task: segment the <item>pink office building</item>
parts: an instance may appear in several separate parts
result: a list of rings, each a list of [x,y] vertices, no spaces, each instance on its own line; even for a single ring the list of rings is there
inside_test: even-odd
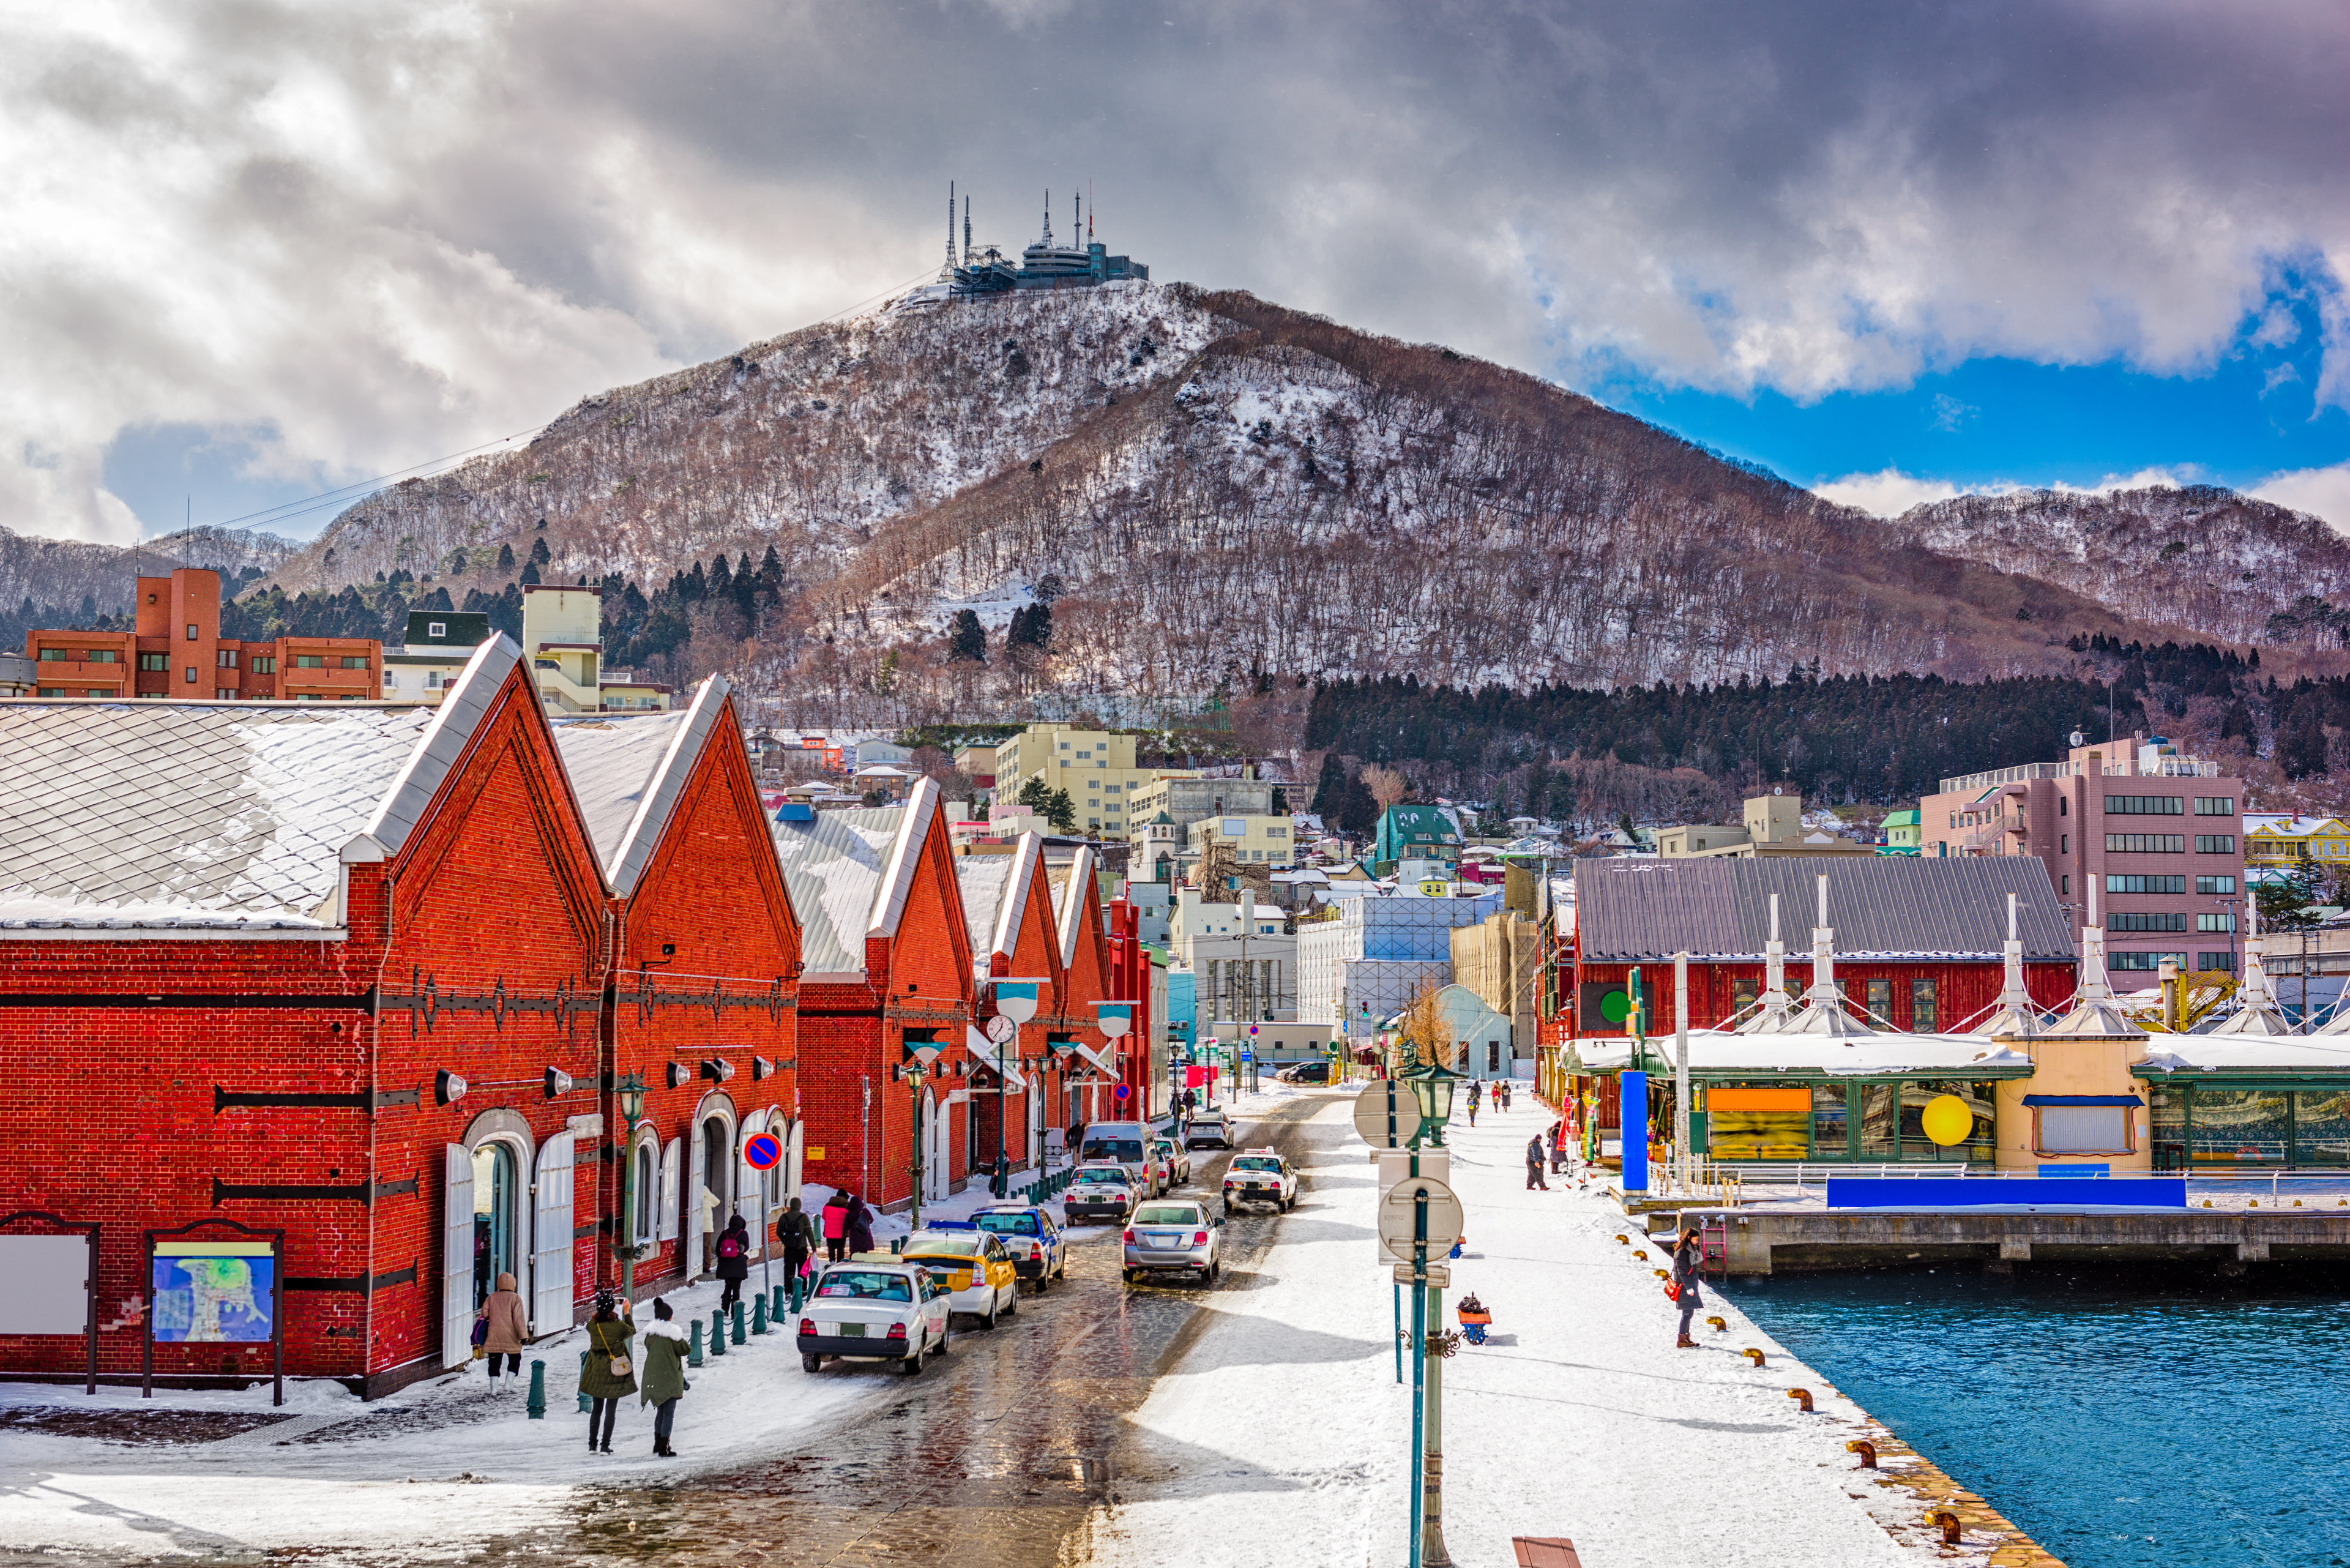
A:
[[[2244,902],[2241,781],[2225,775],[2221,764],[2183,756],[2163,737],[2137,735],[2128,742],[2074,745],[2064,762],[2022,764],[1941,781],[1941,791],[1920,801],[1921,854],[1930,857],[2027,855],[2041,857],[2075,930],[2087,923],[2093,884],[2117,985],[2129,989],[2137,971],[2150,985],[2162,958],[2175,958],[2185,971],[2236,969]]]

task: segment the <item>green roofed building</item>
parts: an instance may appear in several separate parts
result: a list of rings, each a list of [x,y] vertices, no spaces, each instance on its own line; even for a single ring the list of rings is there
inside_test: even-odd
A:
[[[1388,865],[1415,858],[1458,862],[1461,843],[1459,828],[1452,819],[1435,805],[1399,804],[1389,806],[1378,823],[1372,861]]]

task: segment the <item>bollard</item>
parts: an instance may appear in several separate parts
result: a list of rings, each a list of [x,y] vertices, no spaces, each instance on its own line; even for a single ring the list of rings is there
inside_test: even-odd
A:
[[[1741,1354],[1752,1358],[1751,1366],[1755,1368],[1762,1368],[1766,1364],[1764,1353],[1758,1348],[1747,1347]]]
[[[789,1283],[789,1303],[792,1315],[797,1315],[801,1310],[803,1299],[804,1276],[795,1274]]]
[[[1929,1518],[1930,1522],[1939,1527],[1942,1532],[1942,1543],[1950,1545],[1961,1544],[1961,1528],[1960,1519],[1953,1513],[1945,1510],[1934,1512]]]
[[[1859,1469],[1877,1469],[1877,1450],[1874,1444],[1865,1439],[1852,1439],[1846,1444],[1846,1450],[1859,1455]]]
[[[723,1310],[714,1309],[711,1327],[710,1351],[712,1355],[723,1355],[727,1352],[725,1315]]]
[[[546,1414],[545,1362],[541,1359],[534,1359],[531,1364],[532,1371],[531,1384],[526,1405],[526,1413],[530,1419],[543,1419]]]
[[[1786,1390],[1787,1397],[1798,1400],[1803,1413],[1814,1413],[1814,1398],[1808,1389],[1798,1387]]]
[[[702,1324],[697,1317],[691,1321],[691,1333],[687,1366],[699,1368],[704,1365],[704,1355],[702,1344]]]
[[[773,1291],[773,1303],[768,1314],[771,1322],[779,1325],[785,1319],[787,1286],[775,1286]]]
[[[768,1331],[767,1297],[763,1293],[754,1297],[751,1328],[752,1335],[764,1335]]]
[[[745,1316],[743,1303],[738,1299],[733,1306],[732,1324],[732,1345],[738,1346],[746,1344],[745,1330]]]
[[[590,1352],[583,1349],[580,1353],[580,1371],[582,1386],[577,1396],[577,1409],[583,1413],[593,1413],[593,1401],[584,1389],[584,1376]]]
[[[1720,1316],[1710,1316],[1705,1320],[1707,1324],[1711,1327],[1717,1332],[1726,1333],[1727,1324],[1725,1320]]]

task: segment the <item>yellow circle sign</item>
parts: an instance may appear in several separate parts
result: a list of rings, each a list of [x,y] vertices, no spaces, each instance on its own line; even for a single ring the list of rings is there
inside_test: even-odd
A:
[[[1965,1100],[1954,1095],[1945,1094],[1929,1102],[1923,1109],[1921,1122],[1924,1134],[1935,1144],[1941,1147],[1952,1147],[1966,1141],[1973,1130],[1974,1114]]]

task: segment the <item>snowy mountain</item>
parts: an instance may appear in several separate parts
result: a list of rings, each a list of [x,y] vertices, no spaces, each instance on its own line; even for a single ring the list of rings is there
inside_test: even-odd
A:
[[[2350,594],[2350,542],[2318,518],[2220,488],[2198,486],[2096,493],[2032,490],[1996,495],[1970,495],[1914,507],[1888,525],[1927,548],[2004,571],[2025,574],[2087,596],[2147,626],[2237,642],[2261,639],[2268,618],[2305,594],[2338,600]]]
[[[1199,693],[1232,671],[1404,672],[1451,681],[1610,683],[1773,675],[1815,658],[1826,670],[1938,670],[1955,675],[2051,668],[2070,632],[2126,629],[2088,597],[1920,545],[1886,526],[1544,381],[1442,349],[1369,336],[1240,295],[1129,282],[1093,289],[897,308],[804,329],[688,370],[584,400],[525,448],[394,487],[354,507],[277,576],[290,588],[331,587],[401,568],[464,588],[502,583],[497,552],[548,545],[548,581],[619,572],[650,585],[718,551],[777,549],[795,615],[764,633],[763,668],[786,673],[809,649],[869,649],[935,637],[952,607],[1016,607],[1045,576],[1061,578],[1048,684],[1066,692]]]
[[[137,576],[161,576],[179,566],[210,568],[234,578],[249,566],[265,572],[276,569],[300,548],[293,542],[263,533],[201,526],[125,547],[21,535],[0,526],[0,607],[15,609],[28,598],[37,607],[55,605],[78,610],[87,597],[99,614],[114,614],[130,607]]]

